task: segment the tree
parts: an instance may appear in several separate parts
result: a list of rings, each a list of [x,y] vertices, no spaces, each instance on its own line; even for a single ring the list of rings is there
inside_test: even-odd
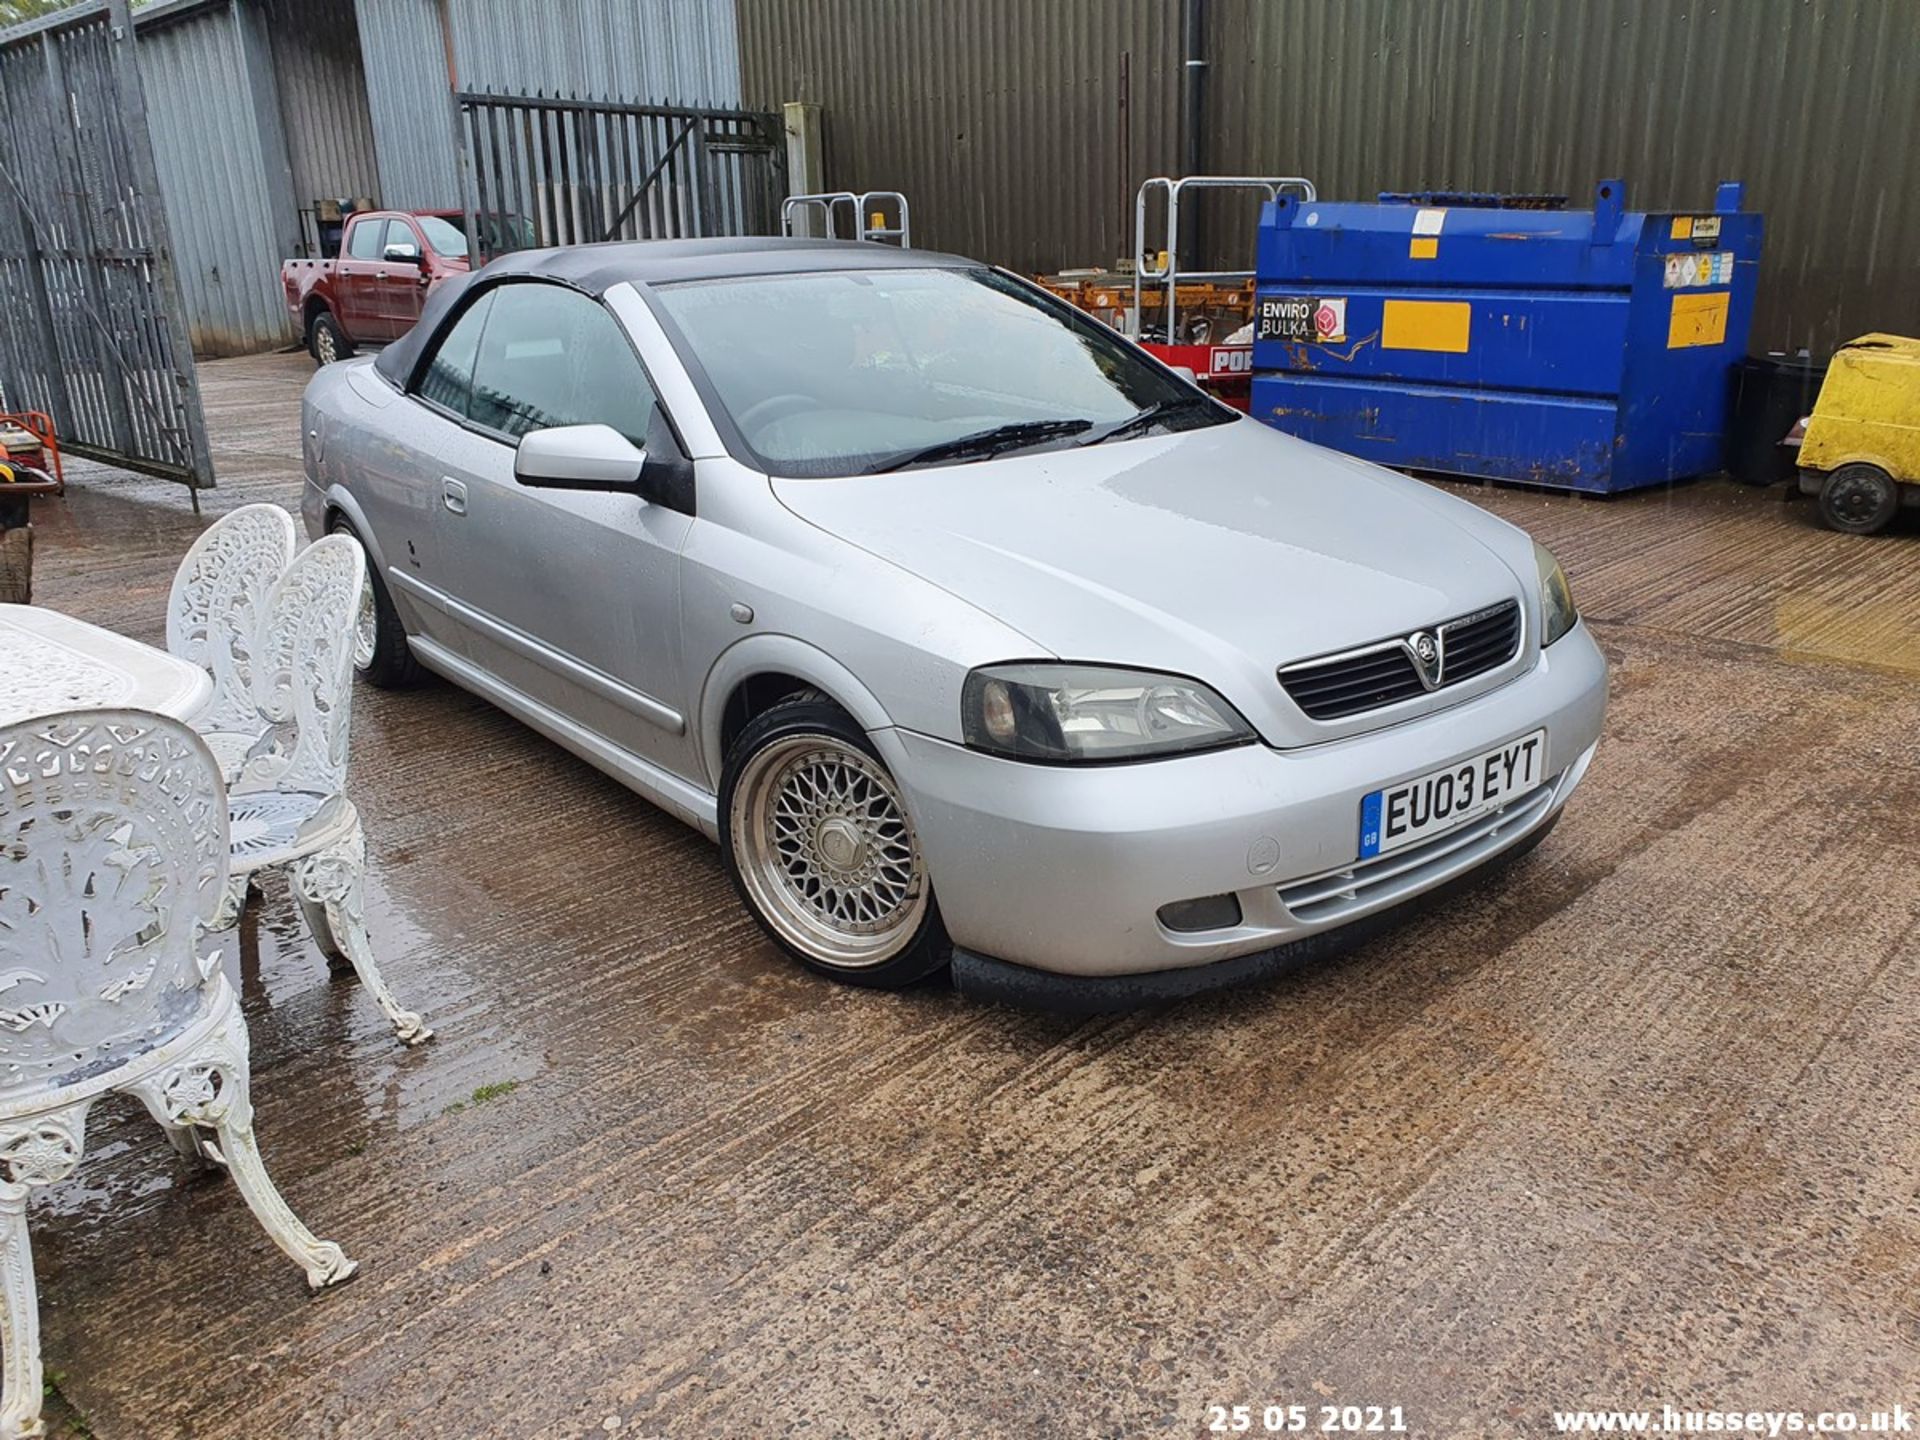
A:
[[[73,0],[0,0],[0,27],[6,26],[37,18],[68,6]]]

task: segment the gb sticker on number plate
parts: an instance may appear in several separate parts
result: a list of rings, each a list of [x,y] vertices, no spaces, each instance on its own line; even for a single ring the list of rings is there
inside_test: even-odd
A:
[[[1409,781],[1367,794],[1362,801],[1359,856],[1365,860],[1443,833],[1499,807],[1539,785],[1544,777],[1547,732],[1542,728],[1503,745]]]

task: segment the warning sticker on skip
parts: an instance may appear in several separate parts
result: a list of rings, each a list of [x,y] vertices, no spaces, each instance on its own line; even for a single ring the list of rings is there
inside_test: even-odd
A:
[[[1731,284],[1733,278],[1734,256],[1730,251],[1705,253],[1682,252],[1668,255],[1664,262],[1663,286],[1667,289],[1684,289]]]

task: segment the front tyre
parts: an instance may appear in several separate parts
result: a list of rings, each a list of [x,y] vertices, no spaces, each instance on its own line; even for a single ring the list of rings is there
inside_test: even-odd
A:
[[[378,689],[401,689],[419,683],[425,672],[411,652],[405,632],[370,552],[366,556],[365,578],[355,615],[353,657],[356,674]],[[329,532],[361,540],[345,517],[336,515],[329,526]]]
[[[836,704],[805,696],[776,705],[749,723],[730,749],[723,772],[719,806],[722,853],[737,892],[763,929],[804,967],[847,983],[877,988],[903,988],[945,966],[951,954],[921,850],[898,787],[863,732]]]
[[[1877,534],[1889,526],[1901,507],[1899,484],[1885,471],[1869,463],[1852,463],[1835,470],[1826,478],[1819,496],[1820,513],[1826,524],[1837,531],[1859,535]]]

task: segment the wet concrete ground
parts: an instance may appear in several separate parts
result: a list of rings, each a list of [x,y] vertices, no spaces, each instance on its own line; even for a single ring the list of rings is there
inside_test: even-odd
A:
[[[1866,542],[1821,531],[1808,506],[1712,482],[1612,503],[1456,486],[1554,545],[1615,668],[1608,743],[1556,834],[1505,878],[1335,963],[1254,992],[1080,1025],[965,1003],[935,985],[894,997],[833,988],[784,963],[736,906],[709,844],[492,709],[448,687],[356,697],[352,785],[371,837],[374,939],[402,1000],[426,1011],[440,1039],[402,1052],[355,984],[331,980],[277,881],[247,921],[235,961],[252,1029],[258,1127],[267,1161],[294,1207],[363,1263],[354,1284],[313,1301],[222,1179],[193,1171],[131,1110],[100,1112],[83,1169],[34,1207],[49,1369],[97,1437],[1110,1436],[1205,1434],[1210,1405],[1327,1404],[1401,1406],[1414,1436],[1550,1434],[1549,1410],[1577,1406],[1862,1409],[1920,1400],[1920,532]],[[38,599],[157,642],[171,570],[199,526],[176,488],[93,470],[41,516]],[[208,507],[295,498],[299,356],[205,366],[224,483]]]

